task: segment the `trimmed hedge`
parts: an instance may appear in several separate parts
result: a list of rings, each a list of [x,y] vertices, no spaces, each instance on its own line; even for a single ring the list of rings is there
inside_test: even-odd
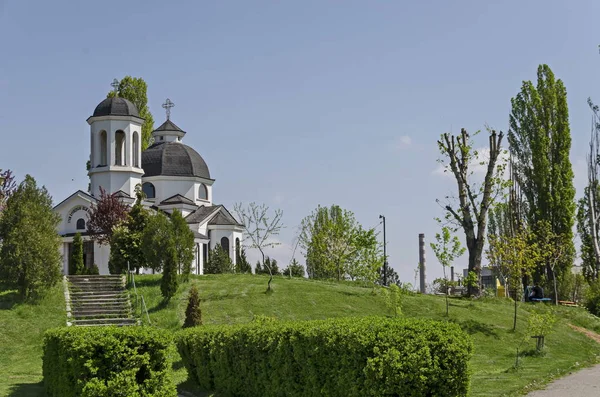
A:
[[[43,359],[43,374],[46,391],[49,396],[63,397],[78,396],[90,397],[109,396],[150,396],[173,397],[177,395],[175,387],[170,375],[171,363],[168,352],[172,339],[168,334],[155,329],[143,327],[69,327],[49,330],[45,333]]]
[[[365,317],[296,322],[261,322],[232,326],[205,326],[183,330],[176,334],[176,343],[190,378],[203,389],[233,396],[373,396],[391,395],[402,396],[466,396],[469,388],[469,375],[468,362],[472,353],[472,341],[456,324],[426,320]]]

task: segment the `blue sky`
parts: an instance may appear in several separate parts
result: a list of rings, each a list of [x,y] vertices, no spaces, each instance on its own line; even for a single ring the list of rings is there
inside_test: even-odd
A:
[[[439,228],[433,218],[443,213],[434,200],[454,191],[453,181],[435,173],[438,155],[436,140],[442,132],[482,129],[486,123],[499,130],[507,130],[511,98],[519,91],[522,80],[534,80],[539,63],[547,63],[567,86],[573,142],[572,157],[579,197],[585,183],[585,155],[591,116],[585,100],[590,96],[600,101],[599,1],[588,0],[571,1],[543,0],[490,2],[478,1],[258,1],[175,1],[32,2],[0,0],[0,168],[12,168],[21,179],[27,172],[46,185],[57,204],[75,190],[87,188],[85,164],[89,154],[89,132],[86,120],[109,90],[112,79],[130,75],[145,78],[149,87],[149,105],[158,126],[165,118],[161,105],[168,96],[176,104],[171,118],[188,133],[183,141],[203,155],[215,180],[214,200],[232,208],[235,201],[264,203],[283,210],[286,228],[279,237],[283,244],[271,254],[285,265],[290,259],[292,243],[299,221],[318,205],[338,204],[352,211],[365,227],[377,226],[379,213],[386,215],[389,261],[404,281],[412,281],[418,257],[418,233],[425,233],[428,243]],[[428,281],[441,274],[441,268],[428,249]],[[457,262],[457,268],[466,265],[466,255]]]

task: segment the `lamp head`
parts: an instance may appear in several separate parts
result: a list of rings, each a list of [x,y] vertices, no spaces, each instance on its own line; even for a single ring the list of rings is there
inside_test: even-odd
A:
[[[383,215],[379,215],[379,219],[381,219],[385,217]]]

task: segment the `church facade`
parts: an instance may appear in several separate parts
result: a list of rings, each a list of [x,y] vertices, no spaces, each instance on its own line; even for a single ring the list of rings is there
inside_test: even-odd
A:
[[[87,268],[97,265],[101,274],[109,274],[110,247],[96,242],[87,230],[88,214],[100,196],[101,188],[129,205],[134,204],[136,186],[141,185],[145,198],[143,204],[146,208],[172,213],[174,209],[180,209],[195,237],[195,255],[192,267],[193,274],[203,274],[210,250],[219,245],[229,254],[234,264],[242,239],[243,227],[225,207],[213,203],[213,185],[215,181],[211,176],[206,162],[194,149],[181,142],[187,133],[170,121],[170,100],[166,101],[167,120],[152,132],[154,143],[145,150],[141,150],[141,135],[143,120],[134,104],[124,98],[114,97],[101,101],[87,120],[90,127],[90,168],[88,173],[90,180],[89,192],[78,190],[53,208],[62,217],[57,231],[62,237],[63,274],[68,274],[71,257],[73,237],[80,232],[84,241],[84,261]]]

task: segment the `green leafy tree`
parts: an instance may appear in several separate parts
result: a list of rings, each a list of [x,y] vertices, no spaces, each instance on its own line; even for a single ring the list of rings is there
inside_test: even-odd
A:
[[[451,172],[457,184],[458,192],[458,197],[457,201],[450,197],[448,202],[441,204],[446,212],[445,219],[464,231],[468,255],[468,270],[480,274],[482,257],[484,250],[488,212],[496,198],[505,186],[503,175],[506,165],[500,159],[502,139],[504,135],[493,130],[489,130],[489,139],[488,156],[484,157],[480,152],[474,149],[474,141],[465,129],[461,129],[461,133],[455,136],[449,133],[444,133],[438,141],[439,150],[443,157],[439,161],[444,168],[444,172]],[[478,164],[486,169],[483,179],[483,183],[477,183],[473,173],[473,166]],[[474,288],[468,288],[469,295],[475,292]]]
[[[382,291],[385,304],[395,317],[398,317],[402,313],[401,306],[402,292],[400,288],[397,284],[393,283],[388,287],[383,287]]]
[[[524,81],[520,92],[511,101],[510,127],[508,137],[511,155],[514,161],[513,172],[516,176],[516,180],[526,202],[524,216],[527,224],[534,226],[543,221],[548,223],[553,234],[560,237],[566,249],[556,264],[555,269],[559,276],[571,269],[575,254],[572,231],[574,225],[576,205],[574,200],[575,192],[573,181],[574,176],[570,159],[571,138],[566,90],[562,80],[556,79],[548,65],[539,65],[537,72],[537,87],[530,81]],[[552,260],[548,257],[540,258],[540,263],[533,275],[535,282],[541,282],[545,276],[549,281],[554,278]],[[545,236],[535,236],[534,240],[540,242]]]
[[[287,268],[284,269],[282,273],[287,276],[292,277],[304,277],[305,273],[304,267],[295,259],[297,258],[292,258],[292,260]]]
[[[194,239],[194,234],[178,209],[175,208],[171,216],[171,221],[173,233],[174,247],[176,255],[179,273],[182,274],[182,278],[184,282],[189,281],[189,276],[191,272],[191,268],[194,257],[194,250],[195,246]]]
[[[129,76],[126,76],[119,81],[119,85],[116,92],[112,89],[107,95],[107,97],[113,97],[116,95],[132,102],[138,109],[140,117],[144,119],[144,122],[142,126],[142,145],[141,149],[144,150],[152,144],[152,137],[151,133],[154,129],[154,122],[153,117],[148,107],[147,90],[147,84],[143,79]]]
[[[239,273],[252,273],[252,268],[247,258],[245,247],[241,246],[239,249],[236,253],[236,272]]]
[[[165,256],[166,256],[165,260],[163,264],[161,283],[160,287],[163,298],[168,301],[174,296],[177,291],[178,287],[177,266],[177,259],[175,251],[172,243]]]
[[[159,212],[148,217],[148,222],[142,234],[141,242],[142,246],[142,252],[145,257],[146,262],[149,267],[155,271],[161,271],[168,260],[173,260],[172,256],[174,250],[173,245],[173,234],[171,222],[163,213]],[[173,274],[177,274],[177,269],[175,269]]]
[[[245,209],[240,202],[235,204],[234,209],[245,229],[244,237],[249,243],[249,248],[258,250],[261,253],[263,269],[265,266],[271,275],[268,282],[267,291],[271,291],[271,284],[273,277],[272,269],[265,263],[265,249],[277,247],[280,243],[274,239],[280,232],[283,227],[282,219],[283,211],[276,209],[271,215],[269,207],[264,204],[258,205],[252,201]]]
[[[59,250],[62,241],[56,231],[61,217],[52,210],[52,200],[45,187],[39,188],[34,178],[27,174],[24,180],[8,198],[3,214],[0,220],[0,240],[2,244],[0,248],[0,280],[10,288],[16,288],[23,300],[33,298],[58,282],[61,276],[61,258]]]
[[[386,275],[385,280],[387,281],[388,285],[394,284],[398,285],[402,285],[402,282],[401,282],[398,274],[393,267],[387,265],[386,270]],[[384,285],[384,270],[382,267],[377,283],[380,285]]]
[[[517,303],[520,299],[524,290],[522,280],[531,274],[535,268],[539,255],[539,249],[530,231],[525,229],[515,231],[513,235],[506,235],[508,234],[494,236],[490,239],[487,254],[490,261],[502,263],[506,270],[507,278],[506,290],[512,289],[514,296],[514,312],[513,331],[516,330],[517,320]]]
[[[230,257],[228,253],[218,244],[210,252],[209,257],[204,269],[205,274],[216,274],[233,273],[234,267]]]
[[[76,233],[73,239],[73,246],[70,261],[69,274],[73,275],[77,275],[84,274],[85,267],[84,263],[83,250],[83,241],[80,233]]]
[[[356,221],[353,213],[333,204],[330,208],[318,206],[316,210],[302,220],[299,237],[299,244],[304,251],[308,276],[312,278],[359,279],[374,282],[378,279],[378,272],[383,263],[383,257],[381,253],[381,247],[374,229],[366,230]]]
[[[182,328],[187,328],[202,325],[202,317],[200,305],[200,299],[198,290],[195,284],[191,286],[188,298],[188,304],[186,310],[186,315],[184,323]]]
[[[465,252],[465,248],[461,247],[460,241],[457,236],[452,236],[449,227],[443,227],[441,233],[436,233],[436,243],[431,243],[430,245],[443,269],[444,280],[448,280],[446,273],[446,268],[449,268],[455,260]],[[447,285],[444,290],[446,301],[446,316],[449,316],[449,303],[448,299],[449,293],[449,289]]]
[[[110,243],[111,249],[110,253],[109,270],[111,274],[123,274],[128,268],[139,273],[139,269],[146,266],[146,260],[142,248],[142,236],[147,225],[149,217],[149,212],[143,207],[142,202],[144,195],[141,189],[141,184],[136,187],[136,202],[128,213],[124,221],[113,227]]]

